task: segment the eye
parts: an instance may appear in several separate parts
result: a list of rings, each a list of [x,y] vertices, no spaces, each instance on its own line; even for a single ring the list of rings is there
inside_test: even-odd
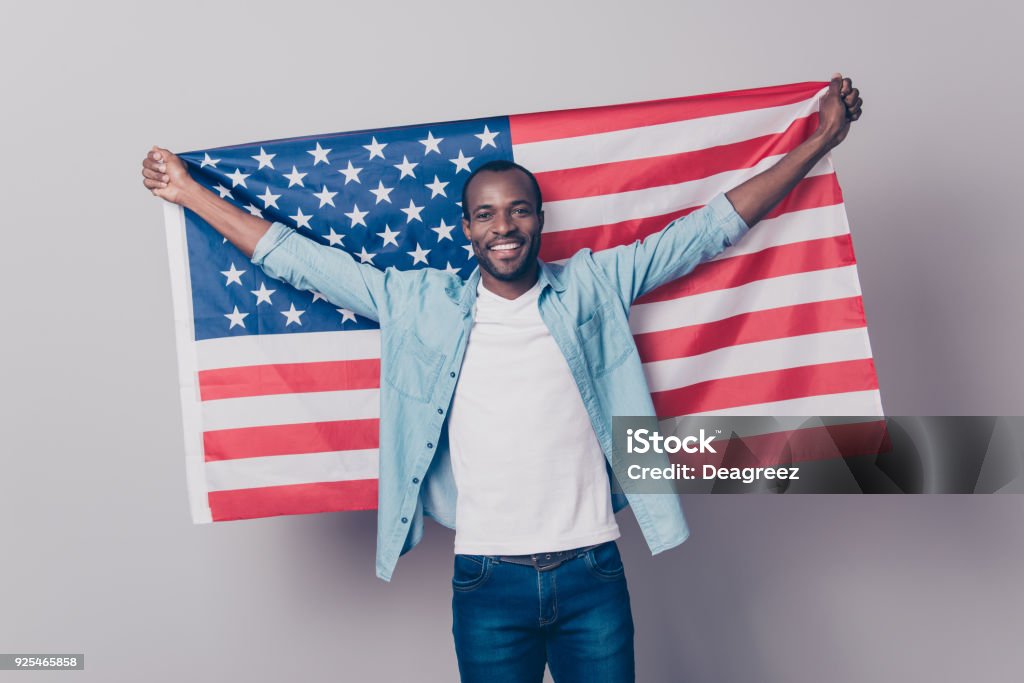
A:
[[[476,220],[486,220],[490,218],[491,214],[488,212],[480,212],[475,215]]]
[[[530,213],[527,209],[520,207],[517,208],[512,212],[521,215],[526,215]]]

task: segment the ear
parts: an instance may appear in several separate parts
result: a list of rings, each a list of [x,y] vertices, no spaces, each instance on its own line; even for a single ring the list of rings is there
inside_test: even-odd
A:
[[[464,217],[462,219],[462,228],[465,238],[471,243],[472,241],[470,237],[470,231],[469,227],[470,223],[469,220]]]
[[[544,218],[545,218],[543,209],[538,212],[538,216],[539,224],[538,232],[542,232],[544,225]]]

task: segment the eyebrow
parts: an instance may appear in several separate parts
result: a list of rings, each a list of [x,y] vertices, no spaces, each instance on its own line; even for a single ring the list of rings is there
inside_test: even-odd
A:
[[[517,199],[510,202],[510,206],[515,206],[524,205],[528,206],[532,208],[532,202],[524,199]],[[490,204],[482,204],[477,206],[472,209],[474,213],[482,209],[492,209],[495,207]]]

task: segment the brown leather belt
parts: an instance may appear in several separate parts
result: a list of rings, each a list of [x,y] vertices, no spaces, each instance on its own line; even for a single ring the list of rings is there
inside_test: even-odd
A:
[[[604,543],[585,547],[555,552],[518,555],[508,555],[490,556],[497,561],[536,567],[537,571],[545,571],[553,569],[568,561],[575,559],[590,550],[598,547]]]

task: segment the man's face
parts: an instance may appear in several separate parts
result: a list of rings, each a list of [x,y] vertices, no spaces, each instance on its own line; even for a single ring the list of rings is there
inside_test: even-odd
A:
[[[530,273],[539,252],[543,222],[543,212],[538,212],[533,188],[527,176],[518,169],[496,172],[484,171],[473,179],[466,196],[469,219],[463,219],[464,234],[471,243],[480,267],[497,280],[516,281]]]

